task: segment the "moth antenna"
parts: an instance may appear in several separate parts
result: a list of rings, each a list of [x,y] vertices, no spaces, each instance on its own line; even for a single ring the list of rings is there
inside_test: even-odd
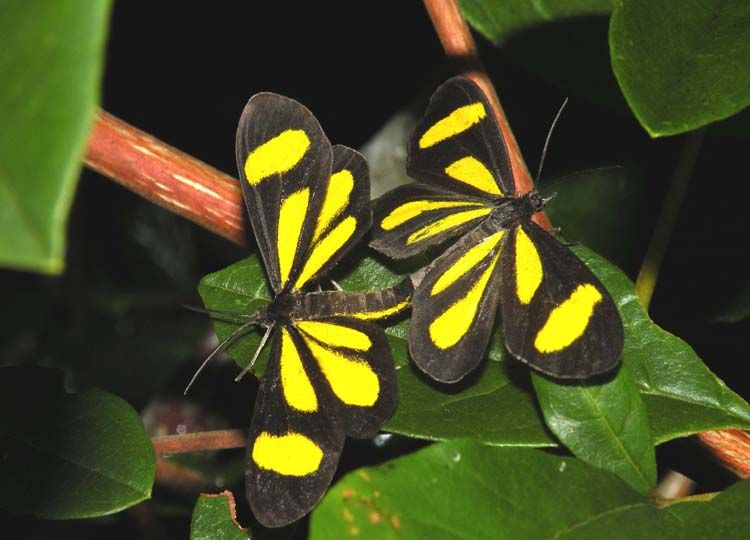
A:
[[[255,363],[266,343],[274,327],[275,323],[272,323],[267,329],[261,340],[261,341],[253,357],[250,362],[240,373],[235,379],[235,382],[237,382],[251,369],[252,369]]]
[[[537,184],[539,180],[542,170],[548,147],[552,134],[561,115],[568,102],[569,98],[567,96],[563,102],[558,111],[548,131],[543,148],[537,173],[535,179],[534,183]]]
[[[183,394],[186,395],[198,376],[212,358],[219,352],[235,341],[239,337],[246,332],[249,328],[257,323],[256,317],[249,321],[238,328],[216,347],[206,358],[201,365],[196,371],[184,390]]]
[[[336,290],[341,291],[343,291],[343,289],[340,285],[339,283],[332,279],[330,279],[330,281]]]
[[[248,314],[226,310],[210,309],[203,308],[186,304],[181,304],[181,308],[182,307],[191,311],[204,314],[213,315],[227,315],[232,316],[238,318],[250,320],[251,319],[255,320],[256,316],[255,314]]]

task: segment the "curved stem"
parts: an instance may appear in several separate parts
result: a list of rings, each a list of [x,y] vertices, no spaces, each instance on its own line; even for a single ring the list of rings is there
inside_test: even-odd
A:
[[[174,435],[155,437],[152,438],[152,443],[157,455],[192,452],[222,449],[240,448],[246,446],[246,438],[244,434],[241,430],[216,430],[218,431],[199,432],[182,435]]]
[[[514,175],[517,192],[524,193],[533,190],[534,183],[493,85],[484,69],[468,25],[462,15],[455,0],[423,0],[438,36],[449,59],[459,63],[465,75],[473,80],[481,87],[492,106],[507,146]],[[545,213],[541,212],[534,216],[534,220],[545,229],[550,230],[551,225]]]
[[[687,134],[680,154],[675,172],[664,201],[655,229],[648,246],[647,251],[639,271],[635,284],[636,293],[643,306],[648,309],[668,244],[675,227],[704,136],[704,130],[701,129]]]

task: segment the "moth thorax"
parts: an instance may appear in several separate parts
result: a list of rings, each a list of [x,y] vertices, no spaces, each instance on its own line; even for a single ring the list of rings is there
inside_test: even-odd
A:
[[[514,198],[507,198],[502,200],[494,209],[491,219],[495,222],[498,227],[505,228],[518,221],[528,219],[534,214],[542,210],[546,201],[539,193],[533,191]]]
[[[263,326],[267,327],[275,323],[280,323],[286,321],[292,313],[298,311],[299,305],[301,301],[301,296],[293,291],[288,293],[282,293],[275,297],[273,301],[258,311],[258,322]]]

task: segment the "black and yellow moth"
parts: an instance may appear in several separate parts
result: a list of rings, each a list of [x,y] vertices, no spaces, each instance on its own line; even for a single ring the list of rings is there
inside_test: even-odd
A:
[[[434,379],[444,382],[457,382],[478,365],[487,346],[499,303],[506,348],[517,358],[543,373],[562,378],[583,378],[608,371],[617,365],[623,346],[623,325],[611,296],[590,270],[567,248],[531,220],[531,216],[542,209],[545,201],[536,191],[516,196],[516,189],[506,146],[488,101],[479,87],[466,77],[453,77],[438,88],[409,142],[407,173],[419,182],[394,189],[375,203],[372,247],[393,258],[407,258],[459,236],[458,240],[430,265],[415,274],[408,342],[411,355],[417,366]]]
[[[296,101],[270,92],[251,97],[240,118],[236,141],[236,154],[243,194],[257,243],[275,296],[271,303],[256,314],[258,324],[272,333],[269,357],[255,404],[249,435],[246,475],[247,498],[257,519],[266,526],[282,526],[308,513],[322,497],[333,476],[346,435],[363,438],[373,436],[393,412],[397,398],[395,369],[384,330],[371,320],[396,314],[407,307],[412,285],[408,281],[388,290],[368,292],[322,291],[310,290],[342,256],[346,254],[371,226],[370,189],[366,159],[350,147],[332,146],[312,113]]]

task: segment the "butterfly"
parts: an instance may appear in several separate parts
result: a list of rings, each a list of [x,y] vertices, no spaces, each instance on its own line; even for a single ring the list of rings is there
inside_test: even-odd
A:
[[[289,98],[271,93],[260,93],[250,98],[239,120],[236,142],[236,155],[245,204],[275,298],[252,318],[271,337],[269,356],[255,404],[249,435],[245,489],[253,513],[262,524],[273,527],[285,525],[308,513],[322,497],[334,474],[346,435],[361,438],[372,437],[392,414],[396,403],[396,374],[385,332],[373,320],[394,315],[407,307],[412,285],[407,281],[383,291],[354,292],[314,290],[316,285],[371,227],[369,171],[364,157],[348,147],[331,145],[315,117],[306,107]]]
[[[515,196],[516,188],[505,142],[486,96],[474,82],[464,77],[455,77],[442,84],[433,95],[426,112],[411,136],[408,149],[407,173],[419,182],[394,188],[375,202],[372,247],[394,259],[408,258],[457,237],[457,241],[423,270],[415,273],[408,341],[410,353],[418,368],[440,382],[457,382],[478,365],[488,344],[497,311],[501,311],[505,345],[512,355],[539,371],[558,378],[584,378],[610,370],[617,365],[623,346],[623,327],[613,299],[593,273],[565,246],[531,220],[532,215],[543,209],[546,200],[535,191]]]

